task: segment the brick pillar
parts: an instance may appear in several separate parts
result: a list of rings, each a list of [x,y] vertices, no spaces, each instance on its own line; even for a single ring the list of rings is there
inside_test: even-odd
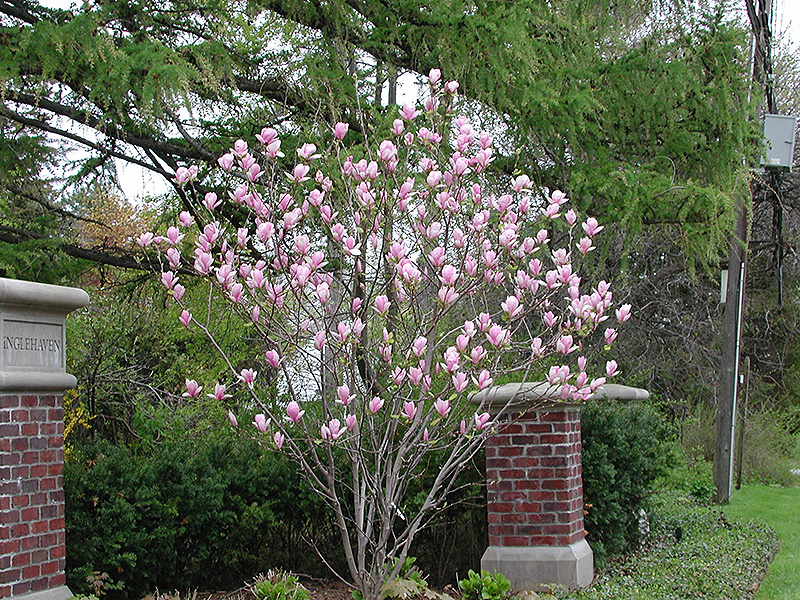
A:
[[[549,401],[549,387],[542,384],[511,384],[495,388],[472,401],[500,414],[497,434],[487,440],[486,452],[489,546],[482,559],[480,568],[503,573],[517,590],[536,590],[547,584],[559,584],[574,587],[587,587],[593,579],[593,554],[585,538],[583,526],[583,497],[581,471],[580,406]]]
[[[4,516],[0,531],[0,598],[56,588],[65,584],[65,548],[63,470],[63,418],[60,395],[29,395],[0,395],[0,452],[2,456],[0,460],[0,508]]]
[[[65,584],[65,534],[63,478],[63,424],[62,393],[76,383],[75,378],[65,372],[65,320],[67,313],[88,303],[88,296],[81,290],[0,278],[0,512],[0,598],[24,596],[26,600],[63,600],[73,596]]]

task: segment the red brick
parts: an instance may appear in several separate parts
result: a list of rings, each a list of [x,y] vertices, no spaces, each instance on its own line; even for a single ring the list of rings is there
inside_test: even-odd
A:
[[[12,592],[12,589],[10,585],[0,585],[0,598],[3,598],[10,597]]]
[[[26,594],[32,590],[32,583],[29,581],[23,581],[18,582],[13,585],[12,591],[12,595],[15,596]],[[18,581],[20,577],[18,577],[13,581]]]
[[[5,437],[16,437],[20,435],[21,429],[19,423],[0,423],[0,436]],[[21,435],[30,435],[25,433],[24,433]]]
[[[486,465],[487,469],[495,469],[506,468],[512,466],[511,458],[493,457],[486,457]],[[517,464],[516,460],[513,464]]]
[[[14,452],[23,452],[29,449],[29,438],[23,437],[18,437],[11,439],[11,450]]]
[[[55,575],[50,578],[50,586],[55,587],[66,584],[66,580],[63,565],[59,564],[59,572]]]
[[[39,397],[37,396],[25,395],[21,397],[20,406],[33,407],[38,406],[39,402]]]
[[[509,423],[500,425],[499,432],[502,435],[508,435],[515,434],[523,432],[523,424],[518,422]]]
[[[526,536],[502,536],[502,545],[508,547],[515,547],[526,546],[530,545],[529,542],[529,538]]]
[[[544,434],[540,436],[540,443],[547,444],[563,444],[567,442],[567,436],[560,434]]]
[[[48,420],[48,412],[46,409],[38,408],[34,408],[29,410],[29,420],[31,421],[44,422]]]
[[[513,490],[539,490],[541,487],[541,481],[534,479],[524,479],[520,480],[513,481]]]
[[[30,411],[26,408],[11,410],[11,420],[18,423],[26,423],[30,421],[29,415]]]
[[[62,529],[64,529],[65,525],[65,519],[62,517],[58,517],[60,518],[53,519],[49,521],[49,527],[50,531],[56,531]]]
[[[16,507],[27,507],[30,503],[30,497],[26,495],[19,495],[21,496],[16,496],[12,498],[12,505]]]
[[[27,566],[31,564],[31,553],[16,553],[12,558],[12,567],[23,567]]]
[[[511,443],[518,446],[526,446],[537,445],[540,443],[539,436],[535,435],[517,435],[512,437]]]
[[[541,445],[537,445],[533,446],[528,446],[525,450],[525,455],[530,456],[548,456],[552,454],[552,450],[549,446]]]
[[[25,508],[18,512],[18,517],[25,521],[30,521],[37,520],[40,515],[40,507],[33,506]],[[15,521],[7,521],[10,522],[17,522]]]
[[[56,558],[60,559],[65,557],[65,547],[62,543],[61,545],[55,546],[50,550],[50,557],[54,559]]]
[[[40,536],[34,536],[28,535],[21,540],[20,546],[23,551],[29,551],[39,547]]]
[[[506,491],[499,494],[501,500],[506,501],[524,500],[527,496],[526,492],[520,491]]]
[[[498,456],[505,457],[518,456],[523,454],[523,447],[519,446],[500,446],[498,449]]]
[[[48,473],[48,469],[47,465],[38,464],[30,466],[30,477],[39,478],[46,476]]]
[[[35,534],[39,534],[44,532],[48,530],[47,521],[36,521],[31,524],[30,529],[31,533]]]
[[[58,571],[58,563],[55,561],[49,561],[51,562],[46,562],[41,565],[41,575],[52,575]]]
[[[32,465],[40,463],[40,457],[41,453],[37,451],[26,451],[21,454],[21,463],[27,465]]]
[[[38,436],[36,437],[29,438],[29,442],[28,447],[35,450],[40,450],[44,449],[48,447],[48,438]]]
[[[534,546],[553,546],[557,545],[558,539],[554,536],[535,535],[537,536],[529,536],[529,545]]]
[[[21,426],[21,434],[27,436],[36,436],[40,435],[40,428],[39,424],[35,423],[23,423]]]
[[[514,512],[514,504],[509,503],[498,502],[500,503],[493,503],[488,506],[488,510],[491,512],[500,513],[507,513]]]
[[[31,579],[38,578],[40,575],[40,565],[28,565],[22,569],[22,578],[30,580]]]
[[[527,514],[536,513],[541,512],[541,503],[537,502],[519,502],[516,504],[516,508],[519,512]]]
[[[21,570],[19,569],[8,569],[0,572],[0,583],[11,583],[20,580]]]
[[[4,554],[4,555],[18,552],[20,547],[20,540],[16,539],[3,540],[5,541],[0,542],[0,553]]]
[[[0,408],[6,409],[10,408],[14,408],[20,405],[20,397],[16,395],[0,395]]]

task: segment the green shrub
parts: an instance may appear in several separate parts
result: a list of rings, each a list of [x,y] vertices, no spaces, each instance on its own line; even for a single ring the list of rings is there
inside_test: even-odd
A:
[[[686,494],[701,504],[710,504],[713,500],[715,493],[715,487],[713,481],[713,467],[711,463],[701,458],[689,456],[680,444],[676,443],[671,448],[676,459],[673,467],[657,482],[657,487],[680,492]]]
[[[463,600],[501,600],[511,595],[511,583],[500,573],[491,573],[485,570],[481,570],[479,574],[472,570],[469,570],[467,578],[459,581],[459,587],[462,592],[462,596]]]
[[[154,589],[222,589],[238,585],[255,573],[278,565],[318,575],[325,572],[301,538],[308,536],[324,542],[333,533],[327,511],[321,499],[305,490],[293,465],[282,456],[263,452],[255,443],[220,434],[204,436],[190,430],[183,441],[168,438],[160,444],[144,445],[136,450],[102,440],[75,451],[65,465],[67,556],[68,585],[75,593],[90,592],[86,578],[95,572],[109,573],[122,589],[108,592],[108,598],[139,598]]]
[[[656,410],[644,404],[603,400],[586,403],[581,412],[583,480],[584,499],[586,507],[585,526],[588,541],[600,563],[607,554],[619,554],[630,550],[640,541],[639,511],[645,507],[645,501],[650,492],[655,479],[666,472],[671,460],[667,445],[669,431]]]

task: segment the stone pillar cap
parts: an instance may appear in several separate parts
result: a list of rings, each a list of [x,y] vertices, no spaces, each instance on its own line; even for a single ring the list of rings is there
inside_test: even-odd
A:
[[[545,382],[519,382],[490,387],[474,394],[470,398],[471,403],[485,406],[489,410],[495,412],[508,408],[521,408],[564,406],[580,406],[580,403],[562,401],[560,394],[561,386],[555,386]],[[649,398],[649,392],[643,389],[617,384],[604,384],[592,395],[590,399],[606,398],[624,400],[640,400]]]
[[[0,305],[19,305],[29,307],[40,307],[46,309],[54,309],[60,312],[68,312],[87,305],[89,301],[89,296],[84,290],[80,289],[5,278],[0,278]]]

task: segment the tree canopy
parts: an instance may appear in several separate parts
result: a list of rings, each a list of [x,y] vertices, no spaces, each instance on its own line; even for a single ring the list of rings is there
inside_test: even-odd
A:
[[[176,168],[196,163],[201,169],[201,185],[215,189],[210,167],[237,137],[250,137],[266,125],[277,126],[283,135],[316,134],[324,141],[333,122],[344,120],[351,124],[350,143],[358,143],[358,133],[396,115],[381,97],[401,73],[425,73],[434,66],[460,82],[465,103],[502,142],[495,168],[501,178],[524,167],[541,190],[563,188],[591,211],[621,222],[628,229],[655,223],[679,224],[684,247],[713,260],[727,225],[734,195],[746,189],[746,164],[757,155],[757,129],[748,100],[744,32],[727,21],[724,6],[703,10],[684,2],[627,0],[618,3],[528,0],[511,2],[374,0],[178,0],[155,4],[101,0],[68,10],[51,9],[31,0],[0,1],[0,72],[3,99],[0,114],[2,176],[0,240],[19,249],[26,244],[79,258],[131,267],[137,264],[123,248],[99,247],[69,237],[75,220],[89,217],[80,202],[70,202],[76,188],[115,179],[114,160],[128,161],[172,181]],[[186,210],[197,202],[175,187],[175,193]],[[67,179],[57,180],[66,166]]]

